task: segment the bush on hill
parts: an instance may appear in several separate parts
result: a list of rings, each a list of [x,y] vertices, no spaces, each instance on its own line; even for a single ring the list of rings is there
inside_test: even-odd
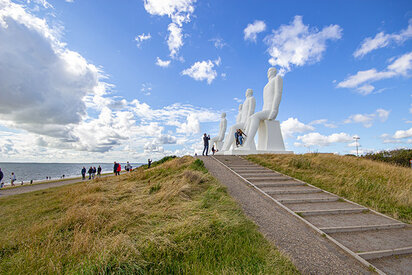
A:
[[[408,167],[410,167],[410,160],[412,160],[412,149],[396,149],[398,150],[381,151],[377,153],[369,153],[361,157],[368,159],[370,159],[376,161],[380,161],[398,165]]]

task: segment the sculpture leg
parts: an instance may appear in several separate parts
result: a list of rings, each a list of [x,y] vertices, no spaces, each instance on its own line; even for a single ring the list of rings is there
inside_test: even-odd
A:
[[[228,135],[227,135],[225,140],[224,143],[222,150],[224,151],[228,151],[234,142],[234,133],[235,133],[237,129],[242,128],[243,124],[234,124],[230,129]]]
[[[269,110],[265,110],[265,111],[258,112],[251,116],[247,123],[248,125],[248,129],[246,129],[246,134],[247,136],[243,147],[251,150],[255,150],[256,148],[254,141],[257,131],[259,127],[260,121],[266,119],[269,115],[270,111]]]

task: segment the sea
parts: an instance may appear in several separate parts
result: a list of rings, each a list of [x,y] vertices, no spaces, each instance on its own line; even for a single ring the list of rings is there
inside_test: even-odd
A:
[[[63,178],[70,178],[81,177],[81,169],[85,166],[87,171],[90,166],[98,168],[99,164],[102,168],[102,173],[113,172],[113,163],[27,163],[5,162],[0,162],[0,167],[4,175],[3,180],[2,180],[6,185],[10,185],[11,173],[14,172],[16,176],[16,180],[15,184],[21,184],[21,182],[28,183],[32,180],[35,182],[50,180],[54,180]],[[135,168],[144,165],[141,163],[131,163],[132,167]],[[122,171],[127,163],[121,163]]]

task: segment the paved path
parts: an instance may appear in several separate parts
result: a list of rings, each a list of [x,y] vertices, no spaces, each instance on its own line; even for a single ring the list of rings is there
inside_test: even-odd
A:
[[[325,238],[315,232],[307,225],[293,216],[284,209],[246,184],[243,180],[236,176],[225,167],[210,157],[200,157],[204,162],[206,167],[212,175],[220,181],[220,183],[227,187],[229,194],[238,201],[246,215],[258,225],[260,230],[268,240],[272,242],[283,252],[289,256],[297,268],[304,274],[371,274],[366,268],[353,258]]]
[[[14,195],[31,192],[50,188],[62,186],[81,182],[86,182],[87,180],[82,181],[84,180],[76,178],[78,179],[73,179],[61,181],[53,181],[49,182],[30,185],[28,185],[18,186],[14,188],[10,188],[0,189],[0,198],[6,197],[9,196]],[[105,174],[107,175],[102,175],[102,177],[113,176],[110,174]]]

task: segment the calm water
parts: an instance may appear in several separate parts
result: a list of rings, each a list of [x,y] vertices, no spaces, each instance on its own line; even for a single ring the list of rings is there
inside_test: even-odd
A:
[[[10,184],[11,173],[14,172],[17,179],[16,184],[22,183],[20,181],[28,182],[31,180],[37,181],[41,181],[46,180],[46,176],[52,179],[60,179],[65,174],[65,178],[70,177],[77,177],[81,176],[81,170],[84,165],[88,171],[89,166],[99,167],[99,164],[102,168],[102,173],[109,172],[113,172],[113,163],[66,163],[6,163],[0,162],[0,167],[4,175],[3,181],[6,185]],[[140,166],[143,164],[135,163],[131,163],[132,167],[135,168]],[[121,163],[122,169],[124,169],[125,163]]]

